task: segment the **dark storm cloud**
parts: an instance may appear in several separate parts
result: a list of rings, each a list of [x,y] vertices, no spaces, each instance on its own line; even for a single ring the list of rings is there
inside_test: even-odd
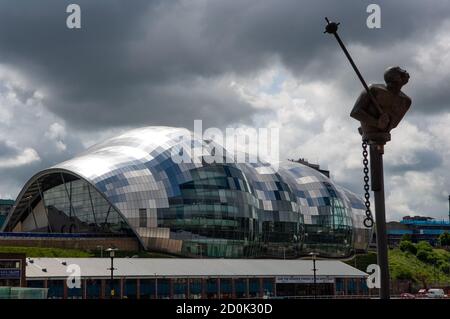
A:
[[[426,172],[432,170],[437,167],[441,166],[443,161],[442,156],[437,152],[433,150],[418,149],[413,152],[410,160],[406,163],[397,164],[389,163],[386,167],[387,174],[392,174],[394,175],[403,174],[408,171]]]
[[[335,79],[348,70],[347,80],[338,85],[360,89],[334,40],[322,34],[325,14],[342,22],[342,33],[347,43],[359,43],[379,49],[390,46],[397,41],[421,41],[449,14],[448,2],[435,0],[432,7],[424,1],[378,1],[382,8],[382,30],[370,30],[365,27],[367,1],[344,0],[340,1],[256,1],[132,1],[76,1],[82,7],[82,30],[70,30],[65,27],[65,9],[69,1],[49,0],[31,2],[3,1],[0,5],[0,62],[16,67],[47,92],[46,106],[74,126],[90,127],[144,124],[191,125],[193,119],[202,118],[211,124],[220,126],[233,121],[248,121],[255,109],[238,99],[234,92],[210,87],[207,83],[226,73],[250,74],[259,70],[274,56],[278,56],[289,69],[306,79]],[[379,77],[380,70],[377,65],[366,69],[368,78]],[[428,92],[417,109],[438,95]],[[205,79],[203,87],[196,86],[198,78]],[[441,90],[442,98],[447,98],[447,90]],[[401,57],[400,62],[407,61],[408,57]]]
[[[19,154],[19,150],[16,148],[12,146],[5,141],[4,140],[0,140],[0,160],[3,159],[7,159],[13,157],[14,157]]]

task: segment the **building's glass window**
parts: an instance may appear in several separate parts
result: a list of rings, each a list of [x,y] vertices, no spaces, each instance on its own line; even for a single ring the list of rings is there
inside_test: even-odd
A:
[[[335,286],[336,294],[339,295],[344,295],[345,293],[344,279],[342,278],[336,278],[335,281]]]
[[[75,288],[77,287],[71,288],[67,287],[67,298],[70,299],[82,299],[83,297],[83,288],[81,284],[80,288]]]
[[[264,297],[270,297],[274,296],[274,279],[270,278],[264,278],[263,281],[263,289]]]
[[[229,278],[221,278],[220,281],[221,298],[226,299],[232,298],[232,292],[233,294],[232,287],[232,280]]]
[[[155,291],[156,293],[155,280],[156,279],[140,279],[140,298],[143,299],[152,299],[156,298]]]
[[[260,296],[260,282],[259,278],[250,278],[249,281],[249,297],[251,298],[255,298]]]
[[[105,281],[105,298],[107,299],[112,297],[113,299],[117,299],[121,297],[121,283],[120,279],[115,279],[114,278],[112,288],[111,285],[111,279],[110,281],[109,279]],[[113,289],[113,293],[112,291]]]
[[[170,280],[168,279],[157,279],[157,297],[160,299],[168,299],[171,297]]]
[[[64,233],[100,233],[131,234],[130,228],[120,215],[95,188],[83,180],[77,179],[68,174],[55,173],[47,176],[40,182],[44,185],[47,183],[56,185],[44,191],[43,192],[43,200],[34,202],[34,208],[22,217],[22,231]]]
[[[143,208],[139,209],[139,227],[147,227],[147,209],[141,209]]]
[[[198,299],[202,298],[202,288],[203,290],[202,283],[203,283],[202,279],[193,278],[191,279],[190,280],[190,298],[193,299]]]
[[[123,298],[128,299],[136,299],[137,297],[137,280],[135,279],[125,279],[124,282],[124,289]]]
[[[89,299],[99,299],[101,296],[101,287],[102,289],[101,280],[99,279],[87,279],[86,282],[86,298]]]
[[[236,278],[235,281],[235,290],[236,298],[244,298],[248,297],[247,292],[247,279],[243,278]]]
[[[217,278],[211,278],[206,280],[206,293],[207,299],[215,299],[219,297],[218,294],[218,285]]]
[[[173,298],[178,299],[182,299],[186,298],[187,290],[187,281],[186,279],[182,279],[178,278],[172,280],[173,284],[173,294],[174,292]]]
[[[64,297],[64,290],[65,280],[48,280],[48,298],[51,299],[63,299]]]
[[[44,288],[45,286],[45,281],[43,280],[27,280],[27,287],[34,288]]]

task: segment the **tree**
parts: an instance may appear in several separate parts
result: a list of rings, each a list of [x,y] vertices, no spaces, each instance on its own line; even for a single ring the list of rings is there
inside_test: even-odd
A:
[[[404,252],[409,252],[414,255],[416,255],[417,251],[417,250],[416,246],[410,241],[405,240],[401,241],[399,245],[399,249]]]
[[[416,255],[419,260],[423,262],[427,263],[429,259],[430,252],[429,252],[425,250],[418,250]]]
[[[450,272],[450,263],[442,263],[439,268],[440,268],[440,270],[446,274],[448,274],[449,276]]]
[[[439,237],[439,242],[441,246],[450,246],[450,233],[446,232],[442,234]]]
[[[419,241],[419,242],[416,247],[419,252],[421,250],[431,252],[433,249],[429,242],[425,241]]]
[[[407,241],[412,242],[412,238],[410,234],[404,234],[401,238],[401,242],[403,241]]]

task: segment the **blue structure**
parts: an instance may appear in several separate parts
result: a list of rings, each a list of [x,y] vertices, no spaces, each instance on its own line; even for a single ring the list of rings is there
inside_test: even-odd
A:
[[[4,227],[6,232],[87,233],[136,236],[144,249],[162,251],[184,256],[239,258],[244,257],[265,257],[292,258],[314,252],[327,257],[346,257],[358,250],[366,250],[372,231],[363,227],[364,203],[357,196],[333,183],[330,179],[314,169],[299,163],[285,161],[274,165],[260,160],[250,163],[237,163],[234,154],[212,141],[196,136],[186,129],[167,127],[146,127],[133,130],[93,146],[79,156],[38,173],[29,180],[20,193]]]
[[[426,241],[433,245],[438,244],[438,237],[445,232],[450,233],[450,222],[443,220],[435,220],[431,218],[418,216],[412,217],[407,216],[403,218],[400,222],[390,222],[387,226],[388,240],[391,245],[397,245],[401,240],[404,235],[410,236],[413,242]]]
[[[14,204],[14,200],[8,199],[0,199],[0,230],[2,226],[6,219],[6,218]]]

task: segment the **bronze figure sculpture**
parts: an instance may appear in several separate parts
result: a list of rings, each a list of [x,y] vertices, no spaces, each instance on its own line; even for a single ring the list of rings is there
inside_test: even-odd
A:
[[[390,140],[390,131],[398,125],[410,107],[411,103],[411,99],[400,90],[404,85],[408,83],[410,77],[407,71],[397,66],[386,69],[384,76],[385,84],[374,84],[369,86],[369,90],[379,106],[373,105],[371,100],[367,91],[363,91],[358,98],[351,112],[350,116],[360,121],[361,125],[359,130],[363,140],[367,141],[371,144],[384,144]]]
[[[339,23],[331,22],[326,18],[327,23],[325,33],[333,34],[365,89],[358,98],[351,112],[350,116],[360,122],[361,126],[358,130],[362,136],[364,181],[366,216],[363,223],[367,227],[372,227],[373,221],[370,206],[369,177],[367,145],[370,145],[370,174],[371,188],[374,194],[376,222],[377,258],[380,269],[380,299],[390,299],[390,287],[385,207],[383,162],[384,146],[391,138],[390,131],[398,125],[411,106],[411,99],[401,91],[402,87],[409,82],[409,73],[399,67],[389,67],[384,74],[385,84],[373,84],[369,88],[337,32]]]

